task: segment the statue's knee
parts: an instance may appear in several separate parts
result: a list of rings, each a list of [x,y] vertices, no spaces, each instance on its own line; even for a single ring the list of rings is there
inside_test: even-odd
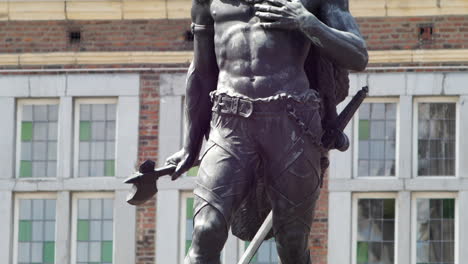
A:
[[[194,220],[194,224],[193,239],[199,247],[204,247],[206,242],[211,248],[216,243],[220,246],[221,250],[228,235],[228,229],[224,218],[220,212],[214,208],[210,206],[206,206],[201,209],[196,216]]]

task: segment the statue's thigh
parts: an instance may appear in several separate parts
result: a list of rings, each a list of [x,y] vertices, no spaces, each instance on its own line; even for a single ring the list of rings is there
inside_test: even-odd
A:
[[[253,177],[252,167],[248,164],[242,164],[238,158],[231,154],[232,152],[215,144],[213,144],[204,155],[200,166],[197,178],[197,186],[194,193],[209,204],[219,210],[228,221],[233,213],[247,193],[249,187],[252,183]],[[252,163],[257,157],[253,155],[249,159],[245,159],[246,162]]]
[[[281,200],[292,206],[297,205],[308,199],[313,199],[310,197],[319,190],[320,182],[320,162],[321,154],[317,147],[311,145],[307,146],[295,146],[296,150],[289,151],[291,154],[286,156],[284,161],[280,161],[283,165],[281,170],[272,173],[269,178],[269,183],[272,194],[275,197],[279,196]]]

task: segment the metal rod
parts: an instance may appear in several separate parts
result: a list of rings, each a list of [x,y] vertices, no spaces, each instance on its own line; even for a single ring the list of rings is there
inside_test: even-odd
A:
[[[272,211],[270,211],[270,212],[266,218],[262,225],[244,253],[238,264],[249,264],[252,259],[266,237],[270,231],[272,227]]]

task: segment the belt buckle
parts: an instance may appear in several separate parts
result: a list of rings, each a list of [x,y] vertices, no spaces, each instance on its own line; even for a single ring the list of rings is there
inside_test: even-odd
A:
[[[220,103],[221,109],[220,107],[220,112],[224,114],[230,114],[231,112],[231,108],[229,104],[225,104],[227,103],[231,103],[232,105],[232,101],[231,98],[227,97],[221,96]]]
[[[239,99],[238,108],[238,115],[243,117],[246,118],[250,117],[252,115],[253,111],[253,102],[248,100]],[[246,108],[248,109],[245,109]]]

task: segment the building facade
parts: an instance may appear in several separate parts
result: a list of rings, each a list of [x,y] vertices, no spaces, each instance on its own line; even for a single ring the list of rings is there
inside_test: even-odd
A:
[[[185,74],[192,56],[193,45],[190,30],[190,0],[96,0],[12,1],[0,1],[0,112],[2,128],[0,132],[0,232],[0,258],[6,263],[181,263],[191,242],[191,224],[195,168],[177,181],[161,178],[157,197],[142,206],[135,207],[125,204],[126,195],[130,188],[121,182],[145,159],[155,159],[159,165],[183,144]],[[370,64],[366,72],[350,74],[350,95],[340,109],[361,86],[369,85],[369,97],[346,130],[352,142],[347,153],[331,152],[331,167],[322,190],[310,238],[311,254],[316,264],[414,263],[468,264],[468,229],[462,224],[468,222],[468,142],[463,133],[468,127],[468,2],[464,0],[350,0],[350,10],[356,17],[369,48]],[[236,263],[248,244],[230,236],[223,251],[223,263]],[[278,263],[273,241],[266,241],[252,263]]]

